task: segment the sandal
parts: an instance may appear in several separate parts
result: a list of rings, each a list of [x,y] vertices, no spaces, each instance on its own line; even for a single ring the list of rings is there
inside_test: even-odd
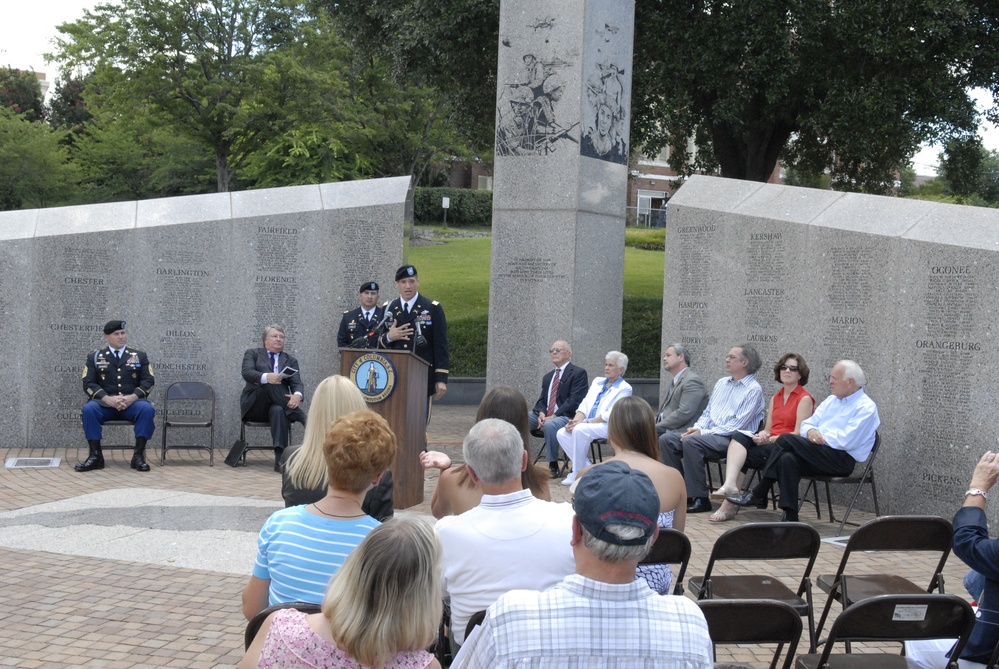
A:
[[[729,513],[723,512],[719,510],[710,515],[707,519],[711,522],[724,522],[729,521],[734,519],[737,513],[737,511]]]
[[[741,492],[736,489],[729,490],[723,486],[718,489],[710,493],[709,495],[709,499],[722,500],[731,495],[737,495]]]

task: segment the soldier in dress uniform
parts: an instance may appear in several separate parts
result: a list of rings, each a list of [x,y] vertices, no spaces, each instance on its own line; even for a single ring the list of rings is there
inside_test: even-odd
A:
[[[393,319],[393,325],[378,339],[380,348],[412,351],[429,363],[428,378],[428,394],[439,400],[446,394],[450,362],[448,344],[447,325],[443,309],[437,301],[430,300],[417,292],[420,284],[416,268],[410,264],[397,269],[395,280],[400,296],[385,306]]]
[[[359,292],[360,306],[353,310],[344,311],[338,331],[337,342],[339,347],[368,348],[377,348],[378,327],[384,315],[384,308],[377,305],[379,293],[379,285],[372,280],[361,285]]]
[[[154,371],[144,352],[126,346],[125,320],[111,320],[104,327],[104,337],[109,346],[93,352],[87,357],[82,376],[83,388],[89,398],[82,411],[82,422],[89,449],[88,459],[75,465],[75,471],[83,472],[104,468],[105,464],[101,449],[102,427],[107,420],[128,420],[134,422],[135,447],[130,467],[144,473],[150,470],[144,456],[146,444],[153,434],[155,409],[147,398],[154,384]]]

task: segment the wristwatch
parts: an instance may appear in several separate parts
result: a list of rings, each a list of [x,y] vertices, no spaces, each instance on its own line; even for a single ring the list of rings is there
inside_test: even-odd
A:
[[[975,495],[980,496],[987,501],[988,499],[986,492],[982,490],[975,488],[971,488],[965,492],[965,497],[971,496]]]

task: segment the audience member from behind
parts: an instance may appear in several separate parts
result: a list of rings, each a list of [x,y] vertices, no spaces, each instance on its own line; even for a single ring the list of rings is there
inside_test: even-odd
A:
[[[325,379],[317,386],[310,410],[311,418],[305,429],[303,444],[288,447],[282,455],[282,494],[286,506],[315,503],[320,500],[328,493],[328,469],[323,449],[327,428],[337,419],[355,411],[368,410],[367,405],[360,391],[347,377],[334,375]],[[392,500],[392,480],[391,469],[386,469],[377,485],[366,494],[362,507],[365,513],[380,520],[384,520],[393,515]]]
[[[803,357],[795,353],[787,353],[780,358],[774,368],[774,378],[784,386],[769,401],[765,426],[754,435],[747,432],[733,432],[726,456],[726,479],[720,488],[711,494],[711,498],[725,500],[717,511],[708,518],[712,522],[724,522],[734,518],[738,507],[724,499],[729,495],[740,494],[746,468],[762,469],[773,449],[773,444],[780,435],[787,433],[797,434],[803,420],[813,415],[814,399],[803,387],[808,383],[809,368]]]
[[[424,468],[437,468],[442,470],[430,505],[434,516],[439,519],[449,515],[458,515],[478,505],[482,497],[482,488],[472,480],[464,463],[452,467],[450,457],[439,451],[421,452],[421,462]],[[496,386],[487,391],[477,410],[476,422],[489,418],[504,420],[514,426],[522,436],[524,450],[529,451],[530,439],[526,400],[518,390],[509,386]],[[529,464],[521,473],[521,485],[539,499],[550,500],[549,475],[543,468]]]
[[[959,665],[960,669],[983,669],[999,642],[999,539],[989,539],[986,511],[987,495],[999,477],[999,459],[994,451],[987,451],[977,464],[971,478],[969,488],[965,493],[963,506],[957,511],[953,521],[954,530],[953,553],[973,570],[964,581],[979,582],[985,589],[970,594],[978,603],[976,622],[961,655]],[[946,669],[956,640],[952,639],[906,641],[906,658],[915,667],[922,669]]]
[[[708,669],[712,668],[712,646],[705,620],[696,603],[685,597],[659,596],[641,579],[636,579],[636,566],[650,549],[658,533],[656,520],[661,504],[650,478],[620,459],[594,467],[580,478],[573,502],[572,541],[576,571],[545,592],[517,590],[506,593],[489,607],[483,624],[474,631],[452,666],[464,669],[502,669],[526,666],[543,669],[573,666]]]
[[[667,466],[659,461],[658,441],[653,412],[649,404],[642,398],[631,396],[622,399],[615,404],[608,423],[608,439],[615,455],[604,463],[589,468],[587,473],[610,462],[621,461],[627,463],[631,468],[646,474],[652,481],[660,501],[660,506],[657,524],[661,528],[685,529],[686,507],[686,491],[683,477],[675,468]],[[639,565],[638,572],[658,594],[669,594],[673,577],[668,564]]]
[[[374,529],[360,544],[329,583],[322,605],[321,613],[308,615],[293,609],[280,610],[267,617],[239,665],[239,669],[289,669],[381,667],[385,669],[440,669],[440,663],[425,649],[433,642],[441,618],[440,579],[441,549],[435,532],[427,521],[418,517],[394,519]]]
[[[321,603],[329,580],[360,541],[380,523],[361,511],[364,496],[394,459],[397,448],[396,439],[384,418],[367,409],[338,418],[328,429],[323,447],[329,483],[326,496],[314,503],[286,508],[273,513],[260,531],[255,566],[242,597],[244,615],[248,619],[269,605],[297,601]]]
[[[464,441],[463,453],[469,475],[483,492],[480,504],[462,515],[443,517],[436,525],[443,548],[442,584],[445,600],[450,599],[453,640],[459,645],[463,642],[466,625],[472,614],[485,609],[504,593],[516,588],[545,589],[554,585],[574,570],[574,562],[570,547],[572,508],[567,504],[541,501],[523,488],[521,475],[528,465],[528,455],[523,446],[522,435],[507,421],[496,419],[485,419],[475,424]]]

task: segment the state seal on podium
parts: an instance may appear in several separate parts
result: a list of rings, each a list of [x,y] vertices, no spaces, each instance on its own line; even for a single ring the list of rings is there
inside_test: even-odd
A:
[[[350,379],[358,387],[367,403],[378,403],[389,397],[394,389],[397,377],[395,367],[388,358],[379,353],[368,353],[357,358],[350,369]]]

